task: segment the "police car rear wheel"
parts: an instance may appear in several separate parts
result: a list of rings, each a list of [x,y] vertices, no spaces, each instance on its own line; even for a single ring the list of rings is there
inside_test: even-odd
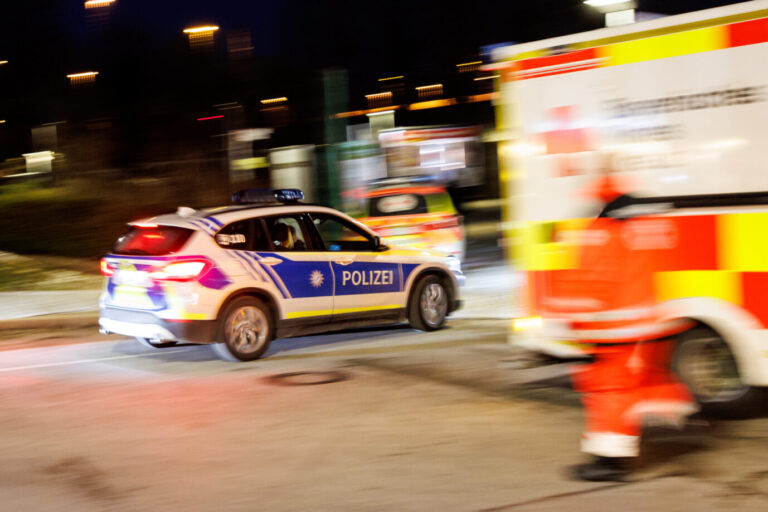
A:
[[[427,331],[432,331],[441,328],[445,321],[448,311],[448,307],[449,297],[444,285],[437,276],[431,275],[420,280],[415,287],[412,298],[410,302],[409,319],[411,326],[417,329]]]
[[[234,300],[227,308],[222,317],[221,330],[221,338],[223,342],[214,344],[213,349],[223,359],[234,361],[249,361],[257,359],[263,355],[268,348],[273,336],[273,327],[271,319],[271,314],[267,306],[255,298],[245,297]]]
[[[168,348],[176,345],[176,342],[170,341],[166,341],[154,339],[139,337],[134,338],[142,345],[148,348],[157,349]]]

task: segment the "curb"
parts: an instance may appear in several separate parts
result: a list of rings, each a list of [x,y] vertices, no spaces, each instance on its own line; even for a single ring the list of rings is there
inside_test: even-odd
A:
[[[0,320],[0,331],[40,329],[83,328],[98,326],[98,312],[91,312],[87,313],[42,315],[24,318],[5,320]]]

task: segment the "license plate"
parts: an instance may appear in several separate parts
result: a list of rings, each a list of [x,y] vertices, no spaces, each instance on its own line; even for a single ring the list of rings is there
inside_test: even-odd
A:
[[[142,286],[146,286],[150,284],[148,274],[142,271],[120,270],[115,273],[114,279],[115,283],[119,285]]]

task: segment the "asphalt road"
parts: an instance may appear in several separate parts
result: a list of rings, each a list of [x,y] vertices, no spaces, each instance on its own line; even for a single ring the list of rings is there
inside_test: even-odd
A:
[[[424,334],[402,327],[353,331],[274,342],[267,358],[253,363],[229,363],[218,360],[207,346],[192,346],[150,351],[129,340],[64,344],[0,351],[0,510],[84,510],[372,511],[591,510],[766,510],[768,495],[768,419],[718,423],[703,437],[684,437],[673,432],[655,431],[645,444],[642,465],[632,482],[614,486],[569,481],[563,467],[581,461],[578,449],[582,413],[576,395],[564,385],[567,368],[560,366],[520,370],[501,369],[498,363],[515,355],[506,341],[506,320],[466,318],[453,319],[446,330]]]

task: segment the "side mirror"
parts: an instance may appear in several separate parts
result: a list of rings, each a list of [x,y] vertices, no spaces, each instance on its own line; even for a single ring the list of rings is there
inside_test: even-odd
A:
[[[374,239],[375,251],[380,252],[381,252],[385,251],[389,249],[386,245],[382,244],[381,238],[379,236],[375,236]]]

